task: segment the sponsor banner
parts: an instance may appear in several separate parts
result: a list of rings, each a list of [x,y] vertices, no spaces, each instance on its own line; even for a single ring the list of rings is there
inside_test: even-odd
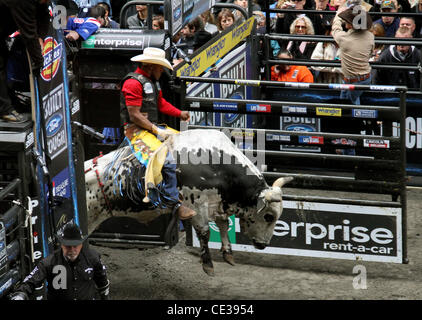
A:
[[[324,144],[324,138],[321,136],[299,136],[298,139],[299,143],[306,144]]]
[[[48,153],[51,159],[55,159],[59,155],[68,148],[67,141],[67,134],[65,122],[65,112],[64,87],[62,83],[42,98],[44,107],[44,114],[46,129]]]
[[[422,117],[415,117],[408,116],[406,119],[406,138],[405,140],[408,151],[413,149],[419,151],[418,149],[422,149]],[[400,137],[400,124],[396,122],[393,122],[393,136]],[[422,157],[419,157],[420,160]]]
[[[199,76],[235,47],[241,41],[250,35],[253,25],[254,17],[251,17],[225,35],[218,39],[190,60],[193,62],[189,65],[186,63],[182,63],[175,68],[176,75],[177,77],[184,76]]]
[[[266,136],[266,141],[280,141],[289,142],[291,141],[291,137],[289,135],[275,134],[271,134],[267,133]]]
[[[389,140],[377,139],[364,139],[363,142],[364,147],[377,148],[390,148],[390,142]]]
[[[32,131],[28,133],[25,139],[25,150],[27,150],[32,147],[35,141],[34,140],[34,132]]]
[[[209,241],[214,242],[221,242],[221,238],[219,229],[217,225],[214,221],[210,221],[212,222],[209,222],[210,232],[210,236]],[[236,242],[236,232],[235,221],[235,217],[233,214],[231,217],[230,215],[228,222],[229,224],[228,235],[230,243],[235,244]],[[239,227],[236,228],[239,230]]]
[[[400,208],[379,207],[291,201],[283,201],[284,210],[274,229],[272,238],[269,245],[263,250],[256,249],[248,238],[241,232],[238,218],[235,219],[235,226],[236,238],[232,246],[233,251],[242,251],[286,255],[353,260],[402,263],[403,257],[402,220],[402,212]],[[216,242],[209,242],[209,248],[220,249],[222,243]],[[193,231],[193,245],[199,248],[199,242]]]
[[[370,85],[370,90],[381,91],[396,91],[396,87],[395,86],[379,85]]]
[[[298,88],[308,88],[310,87],[310,83],[294,82],[285,82],[285,86],[287,87]]]
[[[248,75],[248,68],[247,59],[249,47],[243,44],[228,54],[222,59],[211,69],[202,76],[206,78],[246,78]],[[246,87],[235,84],[207,83],[191,83],[187,88],[187,96],[191,97],[220,98],[242,99],[246,98],[251,99],[251,91]],[[210,125],[240,128],[250,127],[251,119],[252,115],[247,115],[227,113],[208,112],[194,111],[190,111],[191,119],[190,123],[200,125]],[[200,108],[200,102],[191,102],[193,108]],[[237,112],[237,105],[236,109],[231,105],[232,110]]]
[[[355,146],[356,146],[357,142],[355,140],[343,138],[339,138],[331,140],[331,143],[335,145]]]
[[[332,89],[339,90],[337,89],[344,90],[354,90],[355,88],[355,86],[354,85],[346,84],[330,84],[328,85],[330,89]]]
[[[297,106],[283,106],[282,108],[282,112],[285,113],[292,113],[307,114],[307,107]]]
[[[271,105],[263,104],[246,104],[246,110],[249,112],[262,112],[267,113],[271,112]]]
[[[44,64],[39,77],[34,80],[34,94],[36,98],[33,118],[35,119],[34,128],[34,137],[36,137],[36,148],[46,161],[52,184],[52,194],[49,194],[48,180],[43,174],[41,168],[37,167],[38,188],[39,196],[36,207],[36,212],[33,216],[41,226],[36,231],[36,238],[41,249],[36,250],[46,256],[54,249],[53,240],[50,234],[50,228],[55,229],[56,225],[51,227],[50,222],[55,223],[49,207],[48,197],[56,195],[69,199],[70,205],[65,208],[61,209],[61,214],[65,214],[75,219],[75,223],[79,224],[78,203],[78,197],[76,191],[76,177],[72,145],[71,122],[72,107],[79,111],[79,105],[70,106],[69,92],[66,65],[66,58],[63,41],[63,34],[50,24],[48,34],[43,40],[44,44],[43,49]],[[28,146],[32,143],[33,138],[28,140]]]
[[[86,49],[93,49],[91,48],[100,49],[100,48],[111,49],[115,48],[122,49],[136,49],[140,52],[147,47],[154,47],[163,48],[165,37],[165,32],[146,30],[137,30],[137,34],[132,31],[134,30],[118,30],[118,31],[111,29],[101,29],[101,31],[92,35],[86,40],[81,42],[81,48]]]
[[[340,108],[333,108],[321,107],[317,107],[316,110],[316,115],[321,116],[332,116],[341,117],[342,113],[342,109]]]
[[[56,75],[61,65],[61,61],[63,53],[63,47],[62,43],[58,43],[53,37],[49,36],[49,37],[45,38],[43,42],[43,48],[42,53],[44,60],[43,67],[41,71],[41,76],[44,81],[51,81]]]
[[[352,109],[352,116],[358,118],[370,118],[374,119],[378,118],[378,110],[374,110],[358,109]]]
[[[309,117],[287,116],[280,116],[280,129],[282,130],[298,132],[320,132],[320,119],[313,118]],[[291,151],[299,151],[316,152],[320,152],[321,150],[320,148],[315,146],[295,145],[280,145],[280,150]]]
[[[216,110],[226,110],[237,111],[238,109],[237,103],[225,102],[214,102],[213,105],[213,109]]]

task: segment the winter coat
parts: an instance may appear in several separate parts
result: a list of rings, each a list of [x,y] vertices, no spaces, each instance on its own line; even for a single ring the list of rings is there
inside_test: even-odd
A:
[[[402,85],[406,86],[410,89],[420,89],[420,74],[418,70],[409,70],[387,69],[377,69],[375,80],[375,84],[388,85]],[[404,64],[417,64],[421,63],[421,53],[418,49],[413,46],[410,47],[409,51],[404,60],[400,59],[397,50],[396,46],[391,45],[381,53],[378,62],[382,64],[393,64],[395,65],[403,63]]]

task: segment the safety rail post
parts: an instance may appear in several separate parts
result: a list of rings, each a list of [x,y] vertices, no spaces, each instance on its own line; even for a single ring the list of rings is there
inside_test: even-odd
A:
[[[400,140],[401,150],[400,154],[401,158],[401,168],[402,174],[400,195],[400,199],[402,210],[402,230],[403,238],[407,240],[407,208],[406,177],[406,91],[408,91],[404,88],[399,91],[399,95],[400,99],[399,101],[400,115]],[[409,261],[407,255],[407,243],[408,242],[404,241],[403,246],[403,263],[408,263]]]

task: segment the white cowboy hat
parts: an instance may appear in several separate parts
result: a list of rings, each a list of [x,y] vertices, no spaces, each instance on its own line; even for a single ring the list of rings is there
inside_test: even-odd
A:
[[[135,56],[131,58],[131,61],[136,62],[140,62],[161,65],[171,70],[173,70],[173,68],[169,61],[165,58],[165,51],[161,49],[152,47],[147,47],[149,48],[145,48],[142,54]]]

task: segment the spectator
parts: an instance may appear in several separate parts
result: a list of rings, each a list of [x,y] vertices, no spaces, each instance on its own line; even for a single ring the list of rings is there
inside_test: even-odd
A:
[[[25,121],[24,116],[17,112],[12,104],[8,91],[7,82],[6,66],[9,53],[7,48],[6,41],[9,35],[19,29],[21,36],[31,60],[31,67],[34,74],[39,74],[40,70],[43,66],[44,60],[42,53],[42,39],[48,34],[49,20],[48,1],[44,0],[16,0],[14,1],[0,1],[0,10],[2,17],[0,24],[0,118],[8,122],[12,122],[16,123]]]
[[[212,35],[208,32],[204,30],[204,26],[201,18],[197,17],[181,29],[181,38],[179,42],[178,40],[177,46],[183,50],[183,51],[189,55],[199,48],[211,39]],[[183,57],[179,56],[177,53],[173,58],[172,65],[176,65],[182,61],[183,61]]]
[[[381,19],[376,20],[374,23],[378,23],[382,25],[384,27],[385,31],[386,37],[394,37],[396,32],[399,27],[400,20],[399,17],[387,16],[382,16]],[[380,10],[383,12],[391,13],[398,12],[395,2],[391,0],[384,0],[381,4]]]
[[[248,0],[234,0],[233,3],[243,8],[248,12]],[[239,10],[234,9],[233,12],[235,19],[236,20],[241,19],[239,20],[243,21],[245,17],[243,15]],[[261,7],[252,0],[253,1],[252,6],[252,11],[260,11],[261,9]]]
[[[398,10],[398,12],[411,12],[411,5],[408,0],[393,0]],[[382,1],[381,1],[377,0],[379,1],[374,1],[374,10],[375,12],[379,12],[380,11],[380,7],[382,3]]]
[[[73,0],[77,5],[79,9],[77,16],[80,18],[85,18],[90,16],[90,9],[94,7],[100,3],[100,2],[104,2],[111,7],[110,0],[102,0],[104,1],[98,0]],[[111,15],[111,11],[110,9],[110,13]]]
[[[418,70],[403,70],[377,69],[376,78],[376,84],[389,85],[403,85],[415,90],[420,90],[420,74]],[[420,50],[410,45],[390,45],[387,49],[382,52],[378,60],[380,63],[391,64],[421,64],[421,55]],[[410,29],[405,27],[400,27],[396,33],[395,38],[412,38],[412,33]]]
[[[312,54],[311,59],[315,60],[340,61],[340,51],[337,43],[325,42],[319,42],[316,46]],[[315,72],[315,83],[342,83],[343,75],[340,67],[330,67],[312,66],[312,68]],[[332,27],[328,26],[327,27],[326,35],[332,35],[331,28]]]
[[[336,11],[335,7],[334,7],[329,4],[329,0],[314,0],[314,6],[312,9],[320,11]],[[331,25],[332,19],[333,19],[333,15],[329,14],[324,14],[322,13],[318,16],[320,16],[322,25],[325,26]]]
[[[362,0],[333,0],[333,6],[336,10],[336,11],[340,8],[352,8],[357,5],[359,5],[363,7],[365,11],[369,12],[373,12],[374,10],[374,6]]]
[[[110,5],[106,2],[100,2],[96,5],[103,7],[105,10],[106,11],[105,16],[105,22],[104,27],[106,28],[119,29],[120,27],[120,25],[116,22],[110,18],[109,13],[110,15]]]
[[[136,9],[137,13],[127,18],[127,24],[129,29],[139,29],[137,28],[145,29],[148,27],[147,25],[148,7],[145,5],[136,5]]]
[[[420,33],[418,32],[416,32],[416,26],[415,19],[412,17],[402,17],[400,18],[399,27],[406,27],[410,29],[412,33],[412,37],[414,38],[418,38],[420,37]]]
[[[190,22],[181,29],[180,32],[182,34],[181,38],[179,42],[179,45],[182,49],[184,51],[188,54],[192,54],[194,50],[195,40],[194,35],[195,37],[195,32],[196,28],[194,23]]]
[[[297,14],[288,12],[290,13],[278,13],[277,16],[275,30],[276,33],[286,34],[290,33],[290,27],[295,19],[302,15]],[[322,35],[325,33],[325,29],[323,26],[321,18],[319,14],[315,14],[317,15],[312,15],[309,19],[311,20],[315,33],[313,34]],[[303,10],[306,0],[290,0],[293,2],[285,2],[277,8],[284,9],[288,9]]]
[[[157,30],[164,29],[164,16],[162,15],[154,15],[152,19],[152,28],[153,30]]]
[[[294,82],[300,82],[313,83],[314,81],[312,74],[306,66],[298,66],[285,64],[276,65],[271,67],[271,81]],[[291,53],[287,50],[283,50],[278,54],[277,58],[282,59],[292,59],[293,57]]]
[[[416,31],[414,32],[418,35],[421,35],[422,33],[422,17],[418,16],[416,16],[414,17],[416,26],[415,29]],[[411,8],[412,9],[408,12],[415,13],[422,13],[422,0],[419,0],[417,4]]]
[[[216,19],[214,15],[211,11],[212,10],[208,10],[203,13],[200,16],[203,21],[204,25],[204,30],[208,32],[213,35],[217,33],[218,33],[218,29],[216,25]]]
[[[67,23],[65,34],[66,39],[76,41],[80,39],[86,40],[90,36],[96,32],[99,28],[105,26],[105,9],[100,6],[96,6],[90,9],[90,13],[93,17],[81,18],[70,18]]]
[[[217,26],[220,32],[224,31],[224,30],[233,25],[235,19],[234,15],[232,11],[226,8],[220,11],[217,17]]]
[[[78,5],[75,1],[71,0],[58,0],[57,2],[56,0],[56,5],[60,5],[65,7],[66,9],[66,14],[68,18],[71,17],[77,16],[79,9]]]
[[[375,39],[377,37],[385,37],[385,30],[382,25],[378,23],[374,23],[371,28],[370,30],[374,35]],[[372,57],[371,57],[370,61],[376,61],[378,60],[381,53],[384,50],[385,46],[384,44],[375,44],[375,45]],[[372,74],[374,74],[375,70],[372,70]]]
[[[261,34],[262,35],[266,33],[266,19],[264,13],[261,11],[254,11],[253,14],[255,16],[257,23],[257,34]],[[279,53],[280,49],[279,43],[275,40],[270,40],[271,53],[270,54],[275,57]],[[260,44],[262,47],[262,41],[261,39]]]
[[[290,51],[295,59],[304,59],[309,60],[316,46],[316,42],[303,41],[297,40],[290,40],[284,48]],[[304,15],[295,19],[292,23],[290,27],[290,34],[301,35],[315,35],[314,28],[310,19]]]
[[[371,68],[369,61],[374,49],[374,36],[369,30],[372,25],[372,21],[370,15],[362,9],[357,11],[350,8],[345,10],[344,8],[338,10],[336,15],[333,21],[332,32],[333,37],[340,49],[341,69],[344,76],[343,82],[346,84],[363,85],[367,85],[371,83]],[[360,97],[363,91],[357,90],[345,90],[341,92],[341,98],[348,98],[354,104],[360,104]],[[342,21],[344,19],[347,32],[343,31]],[[361,24],[354,23],[355,17]],[[356,16],[364,14],[364,19]]]

